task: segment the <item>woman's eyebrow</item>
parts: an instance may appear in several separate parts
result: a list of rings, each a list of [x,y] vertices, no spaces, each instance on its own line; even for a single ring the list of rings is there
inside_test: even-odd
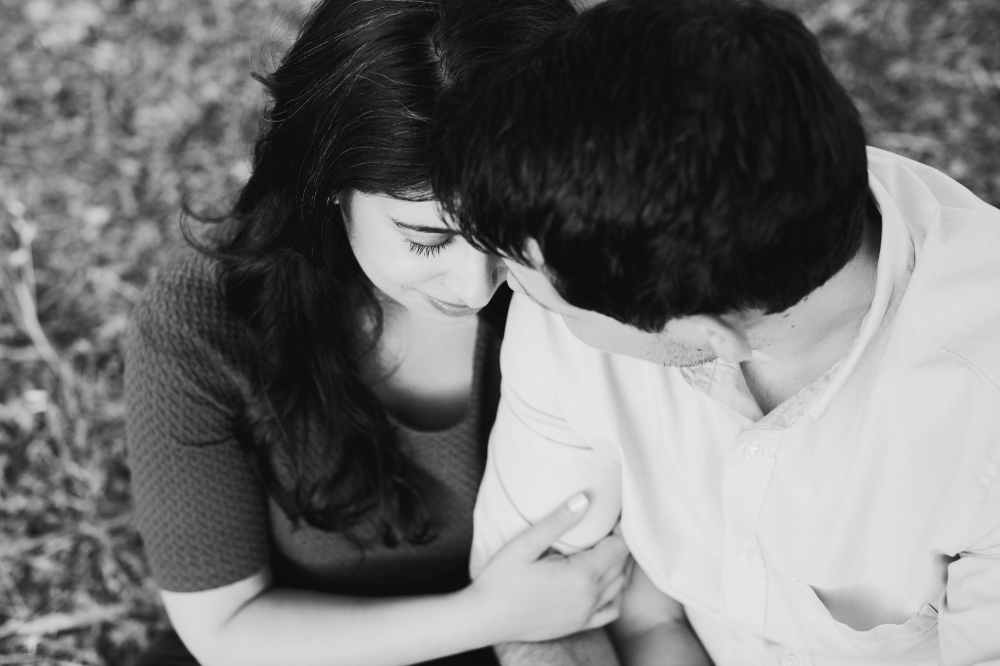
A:
[[[452,235],[458,235],[459,231],[444,227],[437,227],[417,225],[413,225],[405,223],[390,216],[389,219],[398,227],[422,233]]]

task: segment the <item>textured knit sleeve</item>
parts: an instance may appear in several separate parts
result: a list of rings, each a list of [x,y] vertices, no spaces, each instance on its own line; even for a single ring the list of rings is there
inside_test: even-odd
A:
[[[251,360],[244,330],[227,312],[216,284],[212,262],[188,250],[163,268],[135,310],[127,339],[125,385],[127,400],[127,437],[136,519],[156,581],[165,590],[184,592],[212,589],[244,579],[267,565],[269,558],[269,536],[266,495],[236,438],[234,425]]]

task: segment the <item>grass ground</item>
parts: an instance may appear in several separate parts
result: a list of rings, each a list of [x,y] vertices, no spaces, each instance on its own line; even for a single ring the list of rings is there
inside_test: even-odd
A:
[[[263,98],[247,73],[252,62],[264,67],[301,19],[307,0],[280,3],[270,0],[0,0],[0,664],[129,664],[164,622],[138,539],[130,526],[129,475],[124,461],[121,344],[131,307],[172,243],[178,241],[177,212],[183,194],[204,205],[225,203],[246,176],[246,142],[254,133]],[[1000,204],[1000,4],[990,0],[780,0],[799,13],[819,35],[830,62],[860,104],[873,143],[941,168],[992,204]]]

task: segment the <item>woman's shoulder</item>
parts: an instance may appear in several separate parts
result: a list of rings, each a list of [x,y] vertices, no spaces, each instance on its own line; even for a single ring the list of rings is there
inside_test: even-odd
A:
[[[156,269],[152,278],[146,287],[133,316],[141,319],[150,318],[170,318],[181,314],[199,317],[211,316],[218,309],[225,306],[219,282],[220,267],[214,259],[189,246],[181,246],[171,251],[163,264]]]
[[[182,336],[189,339],[208,340],[238,336],[243,326],[227,305],[221,282],[221,267],[216,260],[193,248],[185,246],[175,250],[157,271],[145,290],[132,315],[132,332],[155,342]]]
[[[190,247],[184,247],[175,251],[157,271],[133,312],[126,343],[126,357],[128,364],[140,363],[149,372],[168,364],[173,367],[190,369],[184,374],[203,375],[211,366],[214,374],[243,375],[251,362],[254,347],[249,327],[232,312],[227,303],[221,282],[222,268],[218,261]]]

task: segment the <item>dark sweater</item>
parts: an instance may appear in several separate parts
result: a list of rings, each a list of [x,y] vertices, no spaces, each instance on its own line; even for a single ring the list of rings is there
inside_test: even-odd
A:
[[[356,595],[417,594],[452,591],[467,584],[473,506],[485,463],[485,446],[499,397],[499,326],[481,320],[476,345],[473,391],[465,417],[451,428],[438,432],[420,432],[399,426],[400,444],[419,472],[437,536],[430,544],[384,547],[374,520],[360,526],[364,549],[342,534],[326,532],[304,525],[294,526],[267,495],[237,440],[236,420],[250,395],[250,369],[257,358],[245,324],[229,312],[218,287],[215,263],[187,249],[161,270],[134,313],[128,339],[125,380],[128,405],[127,434],[137,522],[156,581],[165,590],[184,592],[211,589],[244,579],[270,563],[278,585]]]

